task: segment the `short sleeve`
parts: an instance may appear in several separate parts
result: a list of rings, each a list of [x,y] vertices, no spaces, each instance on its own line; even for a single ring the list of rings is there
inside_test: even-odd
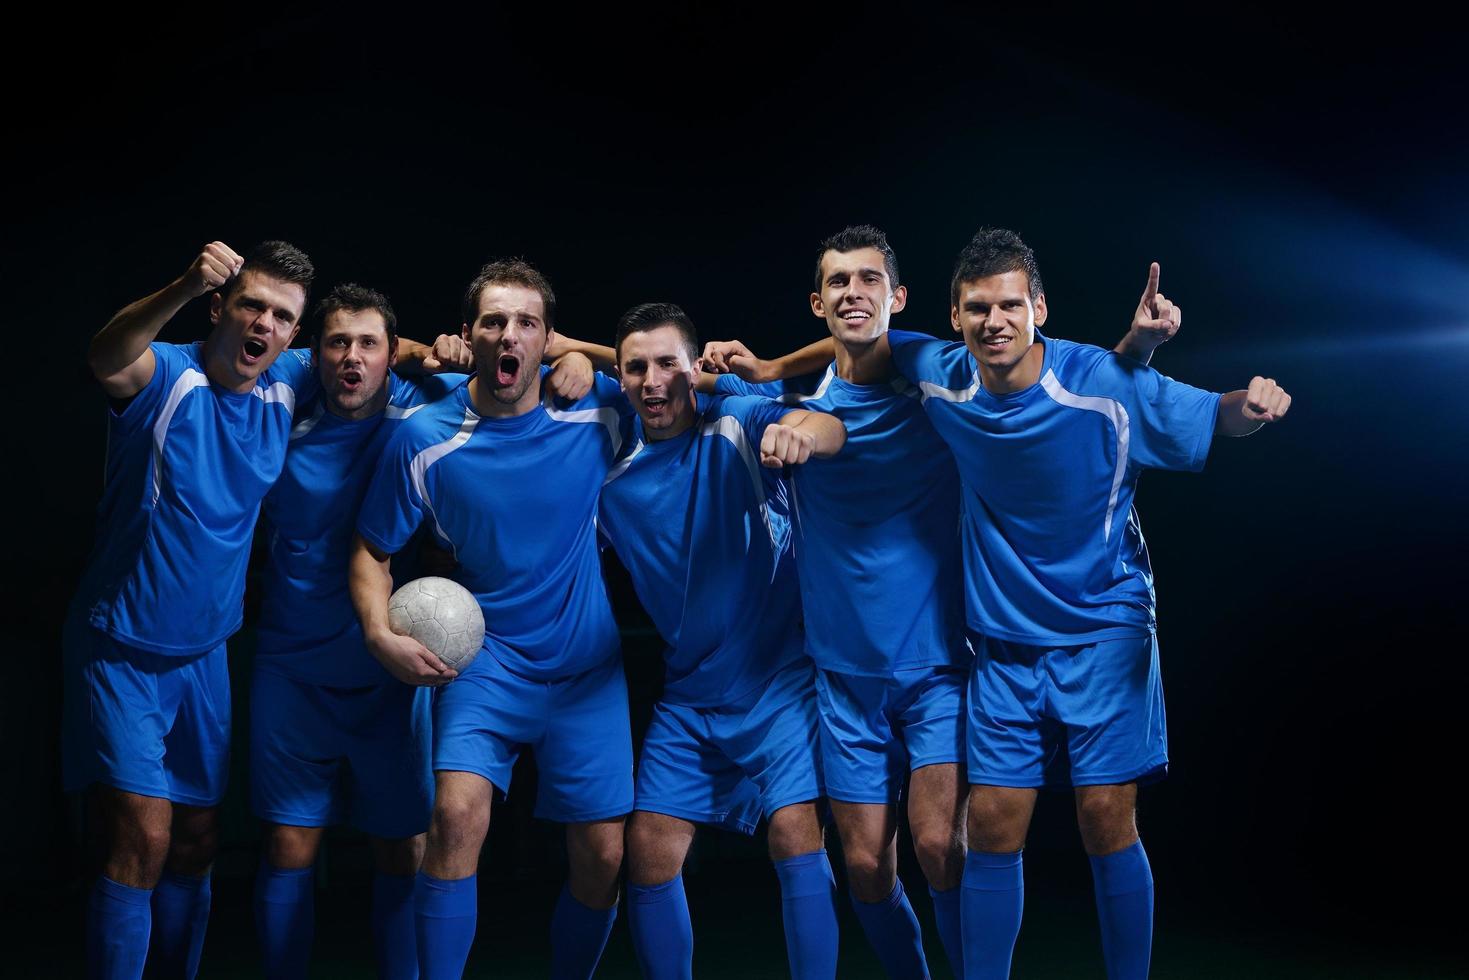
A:
[[[736,396],[726,400],[724,408],[726,412],[733,415],[739,420],[752,447],[759,448],[766,428],[797,409],[769,398],[756,396]]]
[[[153,342],[149,346],[155,357],[154,372],[148,383],[124,405],[121,411],[109,412],[112,430],[119,435],[126,435],[153,424],[163,407],[168,395],[184,372],[192,368],[203,378],[203,374],[190,352],[190,346]]]
[[[298,404],[315,395],[319,386],[311,348],[288,348],[279,355],[267,372],[267,382],[272,383],[284,383],[294,391]]]
[[[926,381],[946,386],[955,379],[948,376],[953,372],[954,359],[963,343],[941,341],[926,334],[891,329],[888,334],[894,368],[902,377],[915,384]]]
[[[423,521],[426,512],[427,470],[419,471],[413,467],[415,454],[410,425],[404,424],[388,443],[379,459],[357,518],[357,531],[364,539],[388,554],[396,553],[404,547]]]
[[[1144,365],[1114,355],[1108,358],[1126,385],[1125,402],[1129,415],[1129,454],[1138,467],[1198,472],[1204,466],[1215,430],[1220,395],[1178,382]]]
[[[464,383],[469,376],[462,374],[448,373],[408,378],[403,378],[389,371],[389,405],[399,408],[411,408],[437,401]]]

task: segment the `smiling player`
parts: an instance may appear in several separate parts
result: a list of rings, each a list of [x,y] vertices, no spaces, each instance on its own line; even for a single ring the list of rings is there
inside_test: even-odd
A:
[[[978,978],[1007,977],[1023,904],[1022,849],[1039,788],[1073,786],[1082,841],[1091,860],[1108,977],[1146,977],[1151,947],[1153,880],[1134,820],[1138,784],[1164,775],[1168,759],[1150,563],[1131,501],[1143,469],[1200,470],[1215,434],[1242,436],[1285,415],[1291,398],[1270,379],[1254,378],[1248,389],[1220,395],[1188,387],[1110,351],[1040,335],[1049,314],[1038,268],[1030,248],[1010,230],[982,229],[960,254],[952,278],[952,324],[962,345],[906,333],[892,337],[893,363],[921,389],[924,409],[956,458],[963,481],[963,531],[967,619],[977,656],[968,694],[969,851],[963,889],[965,975]],[[1157,264],[1153,264],[1138,316],[1158,317]]]
[[[628,842],[630,924],[640,965],[649,979],[692,977],[693,937],[681,872],[698,823],[722,825],[751,834],[762,814],[769,822],[769,850],[780,881],[790,969],[795,978],[834,977],[838,941],[831,875],[814,803],[821,792],[813,670],[802,644],[787,491],[780,468],[834,455],[846,437],[840,423],[829,416],[793,409],[762,397],[720,396],[695,400],[694,386],[699,374],[697,337],[689,317],[673,304],[643,304],[628,311],[619,321],[616,346],[623,387],[638,417],[632,439],[602,489],[598,524],[631,574],[637,593],[666,642],[666,682],[642,748]]]

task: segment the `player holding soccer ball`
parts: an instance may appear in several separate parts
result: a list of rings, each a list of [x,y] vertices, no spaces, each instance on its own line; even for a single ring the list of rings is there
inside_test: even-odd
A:
[[[614,922],[625,816],[632,808],[632,752],[618,636],[601,578],[593,524],[601,484],[626,436],[628,414],[616,382],[599,375],[589,395],[567,405],[546,393],[536,367],[553,335],[556,299],[546,278],[522,261],[486,265],[465,293],[463,337],[472,350],[477,373],[469,382],[404,422],[383,453],[358,518],[350,587],[369,649],[392,675],[411,684],[440,685],[433,704],[435,803],[416,899],[420,970],[425,978],[461,976],[473,940],[477,907],[475,872],[490,818],[493,788],[506,791],[520,745],[533,746],[541,778],[536,814],[566,824],[571,876],[553,914],[552,976],[590,976]],[[416,641],[389,631],[390,560],[424,524],[458,562],[457,580],[477,596],[486,617],[485,650],[458,676]]]
[[[107,475],[95,548],[64,628],[67,669],[64,777],[67,790],[92,789],[92,814],[106,838],[106,861],[88,902],[86,934],[89,972],[96,977],[138,977],[147,958],[161,974],[193,976],[199,960],[210,907],[209,871],[218,839],[217,805],[224,792],[229,750],[230,706],[225,641],[241,625],[244,578],[257,511],[283,464],[294,402],[316,387],[307,352],[285,350],[297,331],[314,273],[308,257],[285,242],[265,242],[242,257],[221,242],[208,244],[178,280],[121,310],[93,340],[88,363],[110,401]],[[158,333],[191,299],[210,294],[211,332],[203,343],[177,345],[154,342]]]
[[[752,833],[762,815],[769,821],[768,846],[780,882],[789,962],[795,978],[832,978],[836,972],[837,934],[832,878],[814,802],[822,795],[813,670],[803,648],[790,529],[789,498],[780,467],[835,455],[846,435],[833,417],[789,408],[766,398],[735,396],[695,399],[699,345],[691,319],[673,304],[644,304],[624,313],[617,330],[617,359],[624,390],[638,417],[633,434],[602,490],[598,524],[628,569],[640,598],[666,642],[666,682],[644,742],[637,773],[636,808],[628,829],[629,914],[636,953],[647,979],[691,977],[694,940],[681,873],[698,822]]]
[[[911,334],[892,335],[892,361],[921,389],[924,409],[955,456],[962,477],[966,607],[976,661],[969,689],[969,850],[962,892],[965,974],[976,979],[1007,977],[1023,905],[1022,849],[1039,787],[1073,786],[1082,842],[1091,859],[1108,976],[1115,980],[1147,976],[1151,948],[1153,881],[1134,820],[1138,784],[1164,775],[1168,759],[1150,563],[1131,500],[1143,469],[1200,470],[1215,434],[1243,436],[1285,415],[1291,398],[1270,379],[1254,378],[1247,389],[1220,395],[1186,386],[1110,351],[1040,335],[1049,311],[1032,251],[1011,231],[984,228],[959,255],[952,278],[952,324],[962,345]],[[1161,309],[1155,263],[1137,315],[1139,320],[1173,319]]]

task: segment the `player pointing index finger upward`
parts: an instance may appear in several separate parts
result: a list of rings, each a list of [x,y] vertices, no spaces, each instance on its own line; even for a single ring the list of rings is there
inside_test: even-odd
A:
[[[729,375],[718,378],[720,391],[772,391],[784,401],[838,416],[848,429],[848,443],[836,460],[812,462],[795,473],[798,559],[809,648],[818,668],[825,779],[845,854],[854,907],[870,941],[891,976],[923,976],[927,970],[916,920],[896,874],[896,805],[908,781],[908,813],[917,855],[934,900],[943,946],[957,971],[961,960],[959,888],[964,863],[963,696],[971,656],[962,634],[961,552],[954,533],[959,517],[957,473],[919,403],[916,389],[892,369],[888,320],[907,303],[894,253],[883,232],[870,226],[853,226],[826,240],[819,249],[812,311],[824,320],[835,344],[835,361],[821,373],[754,388]],[[761,361],[736,342],[706,347],[710,360],[764,379],[809,361],[809,352],[772,362]]]
[[[799,624],[800,601],[791,551],[788,493],[779,469],[834,455],[845,437],[837,420],[755,396],[694,397],[699,348],[691,319],[673,304],[645,304],[628,311],[619,322],[616,353],[624,388],[638,417],[632,438],[602,491],[599,525],[630,573],[640,599],[668,644],[666,682],[642,748],[628,842],[630,924],[640,964],[647,978],[692,977],[693,936],[680,873],[698,823],[719,825],[750,833],[763,815],[769,822],[769,848],[780,882],[791,973],[798,978],[832,978],[836,970],[837,937],[831,873],[815,808],[821,792],[813,666],[804,652]]]
[[[1149,559],[1132,505],[1134,486],[1143,469],[1201,470],[1214,434],[1242,435],[1286,414],[1290,398],[1269,379],[1255,378],[1248,389],[1221,396],[1182,385],[1113,352],[1041,335],[1049,313],[1033,252],[1013,232],[984,228],[958,256],[952,284],[952,322],[962,345],[909,335],[893,338],[893,361],[922,391],[924,409],[956,457],[963,483],[966,610],[977,661],[969,690],[969,852],[962,889],[966,976],[1005,977],[1020,924],[1023,889],[1021,850],[1040,786],[1074,786],[1081,836],[1092,863],[1108,976],[1118,978],[1146,977],[1151,948],[1152,875],[1136,831],[1134,811],[1138,783],[1163,775],[1168,759]],[[1142,303],[1154,321],[1176,322],[1163,305],[1154,264]]]

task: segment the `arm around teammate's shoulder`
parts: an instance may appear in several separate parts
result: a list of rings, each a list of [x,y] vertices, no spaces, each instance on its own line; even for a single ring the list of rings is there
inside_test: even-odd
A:
[[[773,468],[804,463],[813,458],[828,458],[835,455],[844,446],[847,434],[843,423],[833,416],[824,413],[795,410],[781,416],[778,421],[766,427],[762,436],[760,447],[762,465]]]
[[[158,291],[123,308],[93,337],[88,354],[88,366],[110,398],[129,398],[139,393],[152,379],[157,364],[150,346],[164,325],[191,300],[218,288],[239,272],[244,259],[222,242],[212,242],[204,248],[180,277]]]

